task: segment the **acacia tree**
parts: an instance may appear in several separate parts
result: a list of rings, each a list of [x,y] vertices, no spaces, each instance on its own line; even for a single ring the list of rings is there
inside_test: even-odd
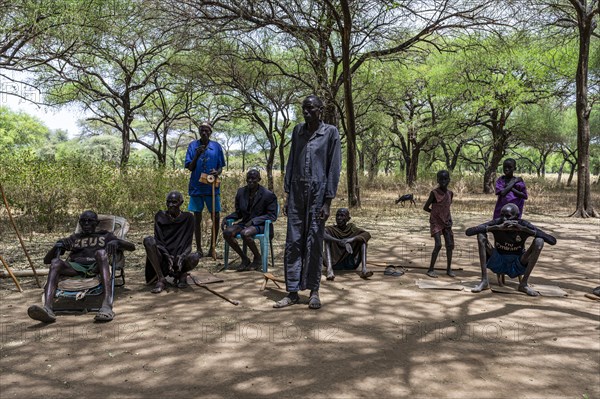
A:
[[[79,102],[93,115],[89,120],[96,120],[113,128],[120,133],[122,144],[120,166],[127,166],[130,153],[130,143],[135,140],[132,123],[136,114],[156,92],[164,87],[153,85],[157,83],[156,76],[164,71],[170,64],[173,57],[185,50],[187,41],[176,26],[158,28],[161,21],[154,10],[137,1],[113,1],[109,10],[91,7],[83,10],[79,18],[70,25],[67,37],[78,37],[67,53],[55,54],[55,58],[46,62],[36,78],[36,83],[48,90],[47,98],[51,103],[60,104],[70,102]],[[51,39],[60,43],[66,35],[57,35]]]
[[[205,93],[199,81],[181,75],[181,69],[177,68],[169,73],[155,74],[152,84],[154,91],[148,98],[145,105],[138,112],[142,119],[139,126],[132,126],[132,133],[131,142],[140,144],[155,155],[160,166],[165,166],[169,149],[178,145],[182,134],[178,134],[184,126],[184,122],[188,120],[189,115],[193,108],[205,98]],[[173,139],[175,135],[174,146],[170,143]]]
[[[524,153],[520,153],[520,158],[525,160],[535,168],[538,177],[545,177],[546,173],[546,164],[549,156],[558,150],[564,139],[563,130],[561,122],[565,116],[558,106],[554,104],[543,103],[526,108],[522,114],[517,117],[517,129],[521,131],[521,142],[532,149],[534,156],[528,156]]]
[[[253,134],[257,143],[262,146],[265,154],[267,181],[267,187],[273,191],[273,166],[278,147],[285,144],[287,134],[292,122],[290,116],[293,105],[296,101],[296,87],[287,83],[288,79],[280,74],[277,69],[270,65],[259,62],[245,62],[244,49],[238,47],[231,51],[222,51],[207,71],[216,85],[222,88],[223,92],[234,97],[240,110],[235,115],[247,119],[262,131],[262,135]],[[281,160],[284,161],[284,154],[280,151]],[[260,140],[260,136],[264,136],[265,140]]]
[[[514,120],[519,111],[526,107],[563,94],[561,86],[557,86],[556,77],[549,73],[549,65],[546,61],[556,55],[547,53],[534,38],[526,35],[510,35],[502,38],[491,37],[475,40],[467,39],[462,49],[455,54],[444,55],[447,64],[445,90],[447,94],[454,97],[463,114],[467,126],[475,128],[479,127],[488,130],[489,134],[480,137],[477,141],[468,143],[480,148],[480,155],[486,159],[465,159],[484,166],[483,184],[483,193],[493,193],[497,169],[507,149],[521,141],[520,132]]]
[[[259,2],[248,2],[244,0],[172,0],[167,3],[169,11],[179,18],[189,18],[208,29],[212,28],[221,32],[234,30],[238,33],[248,31],[267,31],[272,41],[278,41],[282,48],[297,48],[290,62],[278,63],[270,59],[258,58],[264,62],[276,65],[281,72],[301,81],[308,91],[321,96],[327,105],[323,120],[334,125],[340,119],[346,138],[346,169],[349,207],[356,207],[359,203],[356,155],[355,113],[352,94],[352,77],[367,60],[388,58],[429,41],[439,33],[462,28],[489,25],[495,19],[488,13],[496,2],[489,0],[477,2],[463,1],[452,2],[431,0],[390,2],[385,0],[372,0],[366,1],[344,0],[339,3],[328,1],[267,0]],[[334,112],[336,104],[343,104],[344,118],[339,118],[338,113]],[[343,98],[338,97],[343,87]]]
[[[575,75],[576,93],[577,137],[577,151],[578,155],[577,176],[577,200],[576,209],[571,216],[587,218],[588,217],[599,217],[600,215],[593,207],[591,193],[591,177],[589,165],[590,157],[590,114],[593,106],[588,97],[588,86],[590,55],[590,49],[593,37],[599,37],[596,33],[600,11],[600,2],[596,0],[544,0],[531,3],[532,9],[541,11],[540,15],[544,23],[549,21],[557,28],[567,30],[570,36],[574,31],[578,40],[578,51],[577,66]]]
[[[70,23],[72,18],[76,15],[78,6],[72,2],[59,0],[24,0],[20,1],[0,0],[0,94],[16,96],[25,101],[40,102],[39,92],[36,86],[29,83],[19,73],[34,68],[40,64],[68,51],[73,41],[65,41],[62,46],[54,46],[52,55],[40,50],[40,47],[45,47],[49,45],[46,41],[48,37],[58,32]]]

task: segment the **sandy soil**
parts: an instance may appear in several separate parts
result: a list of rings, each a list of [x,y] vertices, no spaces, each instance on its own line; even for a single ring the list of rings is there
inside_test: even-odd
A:
[[[354,222],[372,231],[370,262],[399,264],[409,269],[403,277],[383,276],[383,267],[372,267],[376,274],[366,283],[354,273],[339,274],[334,282],[322,282],[321,295],[324,306],[320,311],[308,310],[306,294],[301,305],[276,311],[271,304],[285,294],[271,283],[260,292],[261,274],[257,272],[238,273],[231,271],[216,273],[226,281],[210,287],[241,303],[236,307],[199,287],[153,295],[143,283],[141,238],[150,231],[149,225],[133,226],[130,236],[139,249],[128,256],[127,285],[116,292],[116,320],[107,324],[93,324],[93,314],[60,316],[57,322],[48,326],[29,320],[26,314],[27,306],[39,302],[41,291],[31,280],[21,279],[27,290],[19,294],[9,279],[0,280],[0,398],[118,398],[207,397],[222,398],[261,397],[396,398],[400,397],[489,398],[600,398],[600,302],[583,297],[600,283],[599,221],[556,217],[550,221],[534,216],[529,219],[557,236],[559,245],[545,248],[530,283],[557,285],[569,293],[568,297],[528,297],[520,294],[474,293],[467,291],[420,290],[414,282],[424,276],[433,241],[427,234],[426,216],[417,211],[413,217],[357,217]],[[477,281],[479,276],[475,241],[463,235],[464,228],[483,222],[481,216],[461,212],[454,215],[457,246],[453,259],[459,281]],[[276,264],[270,271],[282,276],[282,236],[275,242]],[[221,260],[201,262],[205,270],[218,270]],[[47,249],[58,236],[35,239]],[[33,256],[38,265],[42,250]],[[443,269],[443,254],[437,265]],[[451,281],[442,274],[439,280]]]

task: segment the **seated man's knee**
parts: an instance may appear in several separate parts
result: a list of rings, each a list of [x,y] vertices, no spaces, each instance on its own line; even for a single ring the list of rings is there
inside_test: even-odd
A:
[[[97,260],[103,261],[108,260],[108,255],[105,249],[98,249],[95,254]]]
[[[52,258],[49,268],[51,272],[60,270],[62,267],[63,262],[62,260],[58,258],[54,258],[53,260]]]
[[[223,235],[224,239],[229,240],[234,237],[234,233],[233,229],[228,227],[223,231]]]
[[[249,228],[242,230],[240,233],[241,238],[245,240],[252,240],[254,237],[256,233],[256,230],[253,228]]]
[[[478,243],[484,245],[486,245],[488,241],[487,236],[484,234],[478,234],[477,237]]]
[[[538,237],[539,238],[535,238],[532,244],[536,250],[542,250],[544,246],[544,241],[543,239]]]
[[[152,236],[147,236],[149,237],[145,237],[143,241],[143,244],[145,248],[151,247],[156,245],[156,242],[154,237]]]

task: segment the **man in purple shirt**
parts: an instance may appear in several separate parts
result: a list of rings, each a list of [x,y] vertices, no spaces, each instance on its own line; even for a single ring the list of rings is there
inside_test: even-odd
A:
[[[503,163],[503,169],[504,175],[497,179],[495,189],[495,193],[497,196],[497,202],[494,211],[493,218],[496,219],[500,217],[501,210],[503,206],[509,203],[515,204],[519,210],[518,215],[518,219],[522,219],[524,204],[528,197],[525,183],[521,177],[517,177],[513,175],[516,168],[516,161],[512,158],[507,158]]]
[[[219,143],[209,139],[212,132],[212,127],[209,123],[205,122],[199,126],[200,140],[196,140],[189,144],[186,155],[185,164],[185,168],[191,171],[188,193],[190,197],[190,201],[188,206],[188,210],[193,212],[195,221],[194,232],[197,252],[203,257],[202,246],[201,226],[202,220],[202,211],[206,205],[208,211],[212,214],[212,184],[208,184],[200,181],[202,174],[211,175],[215,179],[220,175],[225,164],[225,160],[222,148]],[[212,244],[214,241],[217,227],[219,223],[221,207],[220,198],[220,189],[218,185],[215,186],[215,219],[211,231],[211,247],[208,253],[212,255],[214,251]]]

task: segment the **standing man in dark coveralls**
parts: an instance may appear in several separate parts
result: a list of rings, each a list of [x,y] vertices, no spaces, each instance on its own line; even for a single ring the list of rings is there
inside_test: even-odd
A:
[[[311,95],[302,102],[302,110],[305,121],[294,128],[291,140],[291,147],[285,175],[284,190],[287,194],[283,210],[288,219],[284,261],[285,278],[288,295],[273,305],[276,309],[299,303],[298,291],[310,289],[310,296],[308,306],[312,309],[319,309],[321,305],[319,294],[323,252],[324,226],[330,214],[331,201],[336,195],[341,169],[341,154],[339,133],[336,127],[320,121],[324,104],[317,96]]]

